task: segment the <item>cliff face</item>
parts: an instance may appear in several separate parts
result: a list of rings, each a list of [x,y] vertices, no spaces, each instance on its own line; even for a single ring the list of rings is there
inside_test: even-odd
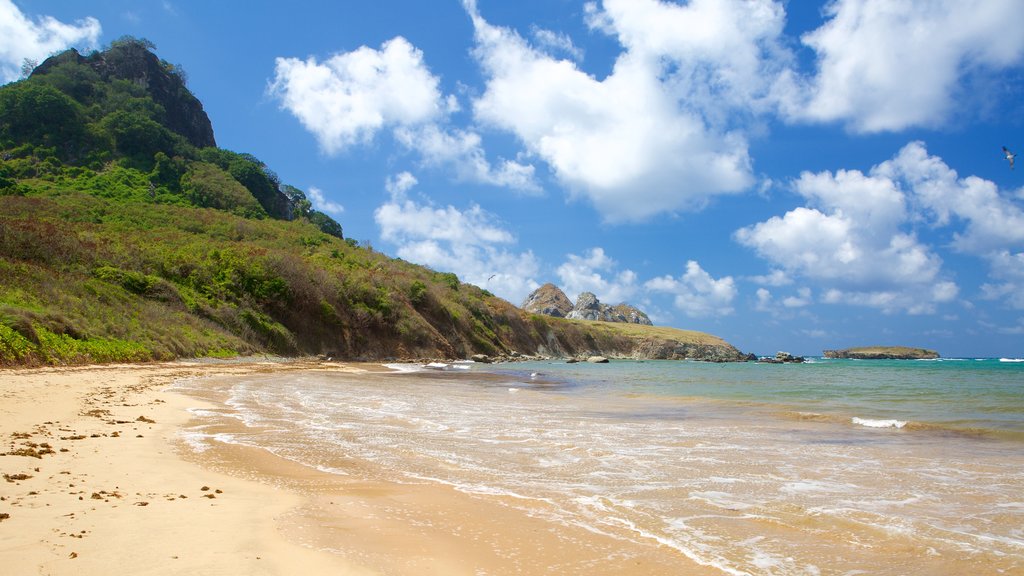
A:
[[[648,316],[636,307],[624,303],[612,306],[601,303],[593,293],[587,292],[580,294],[574,306],[563,292],[552,284],[548,283],[535,291],[526,299],[521,307],[528,312],[550,316],[584,320],[627,323],[646,325],[653,325]]]
[[[130,82],[145,90],[157,104],[163,107],[165,114],[162,123],[169,129],[183,136],[190,143],[198,148],[215,147],[216,143],[211,123],[200,102],[186,87],[182,71],[155,56],[144,41],[122,41],[115,44],[110,50],[94,53],[85,58],[73,49],[47,59],[33,71],[32,75],[45,75],[59,65],[70,62],[88,65],[105,81],[122,80]]]

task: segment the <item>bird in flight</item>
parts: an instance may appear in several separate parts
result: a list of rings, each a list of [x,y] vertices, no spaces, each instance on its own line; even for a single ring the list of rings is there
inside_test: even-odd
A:
[[[1014,163],[1016,154],[1012,153],[1005,145],[1002,148],[1004,155],[1009,164],[1011,171],[1014,167]]]

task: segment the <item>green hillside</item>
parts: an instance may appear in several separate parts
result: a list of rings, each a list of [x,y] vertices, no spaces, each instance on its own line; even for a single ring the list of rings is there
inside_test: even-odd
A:
[[[463,358],[476,353],[573,355],[592,353],[622,356],[735,360],[743,358],[732,346],[710,335],[659,328],[645,333],[634,326],[581,323],[530,315],[477,287],[461,283],[456,276],[387,257],[343,237],[342,225],[314,209],[301,190],[283,183],[266,165],[251,155],[217,148],[210,122],[198,100],[186,88],[183,71],[157,58],[147,42],[129,38],[115,42],[108,50],[83,56],[72,50],[46,60],[27,79],[0,87],[0,366],[149,360],[262,353],[289,355],[324,354],[347,359],[420,358]]]

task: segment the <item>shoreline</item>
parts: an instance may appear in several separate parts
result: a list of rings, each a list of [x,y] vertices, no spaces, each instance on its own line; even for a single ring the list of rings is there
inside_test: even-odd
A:
[[[576,527],[560,525],[503,504],[500,498],[477,498],[440,484],[401,484],[360,478],[359,470],[372,462],[348,461],[341,474],[323,472],[280,458],[265,450],[217,442],[211,449],[196,454],[179,434],[193,418],[188,408],[224,409],[221,404],[168,389],[183,378],[212,379],[266,372],[337,371],[373,378],[386,369],[377,364],[289,362],[151,364],[0,370],[0,442],[0,471],[8,481],[0,481],[0,531],[0,563],[14,573],[107,575],[115,566],[118,572],[137,574],[197,573],[210,574],[463,574],[550,573],[631,574],[719,574],[657,546],[641,546]]]

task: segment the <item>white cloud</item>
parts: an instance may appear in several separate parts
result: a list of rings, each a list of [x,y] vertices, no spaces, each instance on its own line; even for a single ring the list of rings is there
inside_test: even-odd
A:
[[[675,296],[675,307],[690,317],[702,317],[725,316],[733,313],[732,303],[737,294],[734,279],[730,276],[715,279],[700,266],[698,262],[689,260],[684,275],[678,279],[671,276],[665,276],[652,279],[645,283],[644,287],[650,291],[667,293]],[[763,294],[759,289],[758,298],[771,297],[766,289]]]
[[[753,183],[746,141],[741,134],[721,130],[704,122],[704,110],[683,110],[679,88],[688,84],[665,79],[668,61],[635,50],[628,43],[609,76],[602,80],[589,76],[567,60],[556,60],[535,49],[513,31],[488,24],[477,11],[474,0],[464,0],[474,22],[477,45],[474,52],[487,77],[486,89],[473,103],[476,120],[516,135],[528,152],[544,160],[561,183],[574,194],[588,198],[608,221],[638,221],[662,212],[698,208],[714,195],[744,191]],[[622,36],[624,42],[632,41],[632,36]]]
[[[668,61],[673,66],[663,71],[667,86],[683,105],[706,115],[718,116],[716,123],[725,120],[719,115],[730,110],[760,109],[767,105],[775,79],[790,62],[791,56],[780,42],[785,24],[785,13],[782,3],[771,0],[692,0],[686,3],[665,2],[658,0],[604,0],[604,17],[597,18],[592,8],[588,13],[589,20],[596,29],[615,35],[630,54],[649,62]]]
[[[276,58],[275,78],[268,89],[317,139],[322,150],[328,154],[341,152],[353,146],[370,144],[381,130],[391,130],[396,140],[407,148],[420,154],[424,166],[453,169],[456,179],[508,188],[532,193],[541,190],[534,177],[534,167],[503,159],[495,167],[487,160],[480,136],[471,130],[446,129],[441,126],[459,107],[455,96],[441,94],[439,78],[433,75],[425,63],[423,53],[402,37],[395,37],[376,50],[364,46],[350,52],[337,54],[320,64],[316,59]]]
[[[74,46],[89,50],[95,48],[102,30],[99,21],[92,17],[87,17],[72,24],[63,23],[50,16],[40,16],[34,21],[29,18],[10,0],[0,0],[0,83],[10,82],[20,77],[22,64],[26,59],[39,62],[53,54]]]
[[[514,303],[520,302],[539,285],[534,278],[540,269],[537,260],[531,251],[517,253],[505,248],[515,243],[515,237],[497,221],[495,217],[476,204],[465,210],[460,210],[452,206],[437,207],[428,202],[418,203],[406,198],[406,193],[415,183],[415,178],[406,172],[388,180],[386,186],[393,197],[375,211],[375,219],[380,229],[382,239],[397,246],[397,255],[405,260],[427,266],[441,272],[455,272],[461,280],[481,286]]]
[[[567,56],[572,60],[579,62],[583,60],[584,56],[583,50],[575,45],[570,37],[564,33],[560,33],[534,26],[532,32],[534,39],[539,46],[545,49],[553,55],[563,54]]]
[[[474,132],[458,130],[447,132],[432,124],[415,128],[403,127],[395,130],[397,140],[410,149],[416,150],[422,155],[424,166],[451,166],[460,180],[497,186],[534,194],[541,190],[535,179],[533,165],[525,165],[509,160],[502,160],[497,168],[487,160],[480,136]]]
[[[345,211],[342,205],[327,199],[322,190],[315,187],[310,187],[308,191],[308,196],[314,208],[331,215],[339,216]]]
[[[784,298],[782,301],[783,306],[790,308],[800,308],[805,307],[813,303],[811,289],[806,287],[803,287],[797,290],[797,295]]]
[[[793,281],[784,271],[776,269],[771,271],[768,275],[763,275],[750,277],[750,280],[758,284],[766,286],[779,287],[788,285],[793,283]]]
[[[571,300],[583,292],[593,292],[603,303],[612,305],[627,302],[637,293],[637,276],[632,270],[616,271],[618,264],[599,247],[594,247],[584,256],[572,254],[567,256],[567,261],[560,265],[556,271],[563,289]]]
[[[1012,253],[1006,250],[1002,250],[991,255],[989,259],[992,271],[993,283],[986,283],[981,286],[983,298],[991,300],[1005,300],[1008,305],[1016,309],[1024,309],[1024,253]]]
[[[314,57],[303,60],[295,58],[276,58],[275,78],[270,87],[270,92],[280,99],[282,107],[292,113],[317,139],[322,149],[330,155],[354,145],[368,143],[383,127],[414,126],[432,121],[442,116],[448,106],[439,89],[439,80],[429,70],[424,62],[422,53],[401,36],[385,42],[378,51],[365,46],[350,52],[337,54],[320,64]]]
[[[762,312],[775,312],[775,306],[773,297],[771,292],[765,288],[758,288],[756,291],[757,300],[755,304],[755,310]]]
[[[411,173],[404,171],[393,177],[387,177],[385,184],[385,189],[391,196],[393,201],[404,200],[406,193],[418,184],[418,180]]]
[[[844,121],[855,131],[874,132],[940,124],[956,111],[957,92],[961,81],[970,74],[993,72],[1019,65],[1024,54],[1024,13],[1018,0],[941,0],[893,2],[889,0],[837,0],[827,5],[828,20],[822,27],[803,36],[801,41],[818,54],[818,70],[815,78],[805,79],[790,75],[776,86],[789,102],[788,113],[794,118],[825,122]]]
[[[973,176],[961,178],[939,158],[929,155],[923,143],[913,142],[903,148],[895,158],[878,166],[874,171],[880,176],[904,183],[907,188],[913,190],[915,203],[934,220],[936,225],[949,226],[955,218],[966,223],[964,230],[956,233],[953,246],[960,251],[977,255],[984,255],[1003,248],[1024,246],[1024,212],[1014,198],[1001,195],[993,182]]]
[[[951,301],[957,294],[957,286],[941,277],[942,260],[904,227],[921,216],[908,209],[909,204],[917,205],[934,193],[936,180],[923,177],[908,178],[907,174],[921,174],[921,162],[910,162],[909,158],[928,159],[921,143],[911,143],[893,160],[874,167],[869,174],[853,171],[802,173],[793,188],[808,201],[809,206],[796,208],[785,214],[737,231],[735,238],[787,273],[822,282],[827,287],[822,300],[829,303],[846,303],[879,308],[886,311],[904,310],[913,313],[932,313],[936,304]],[[938,201],[928,201],[930,206],[941,206]]]

